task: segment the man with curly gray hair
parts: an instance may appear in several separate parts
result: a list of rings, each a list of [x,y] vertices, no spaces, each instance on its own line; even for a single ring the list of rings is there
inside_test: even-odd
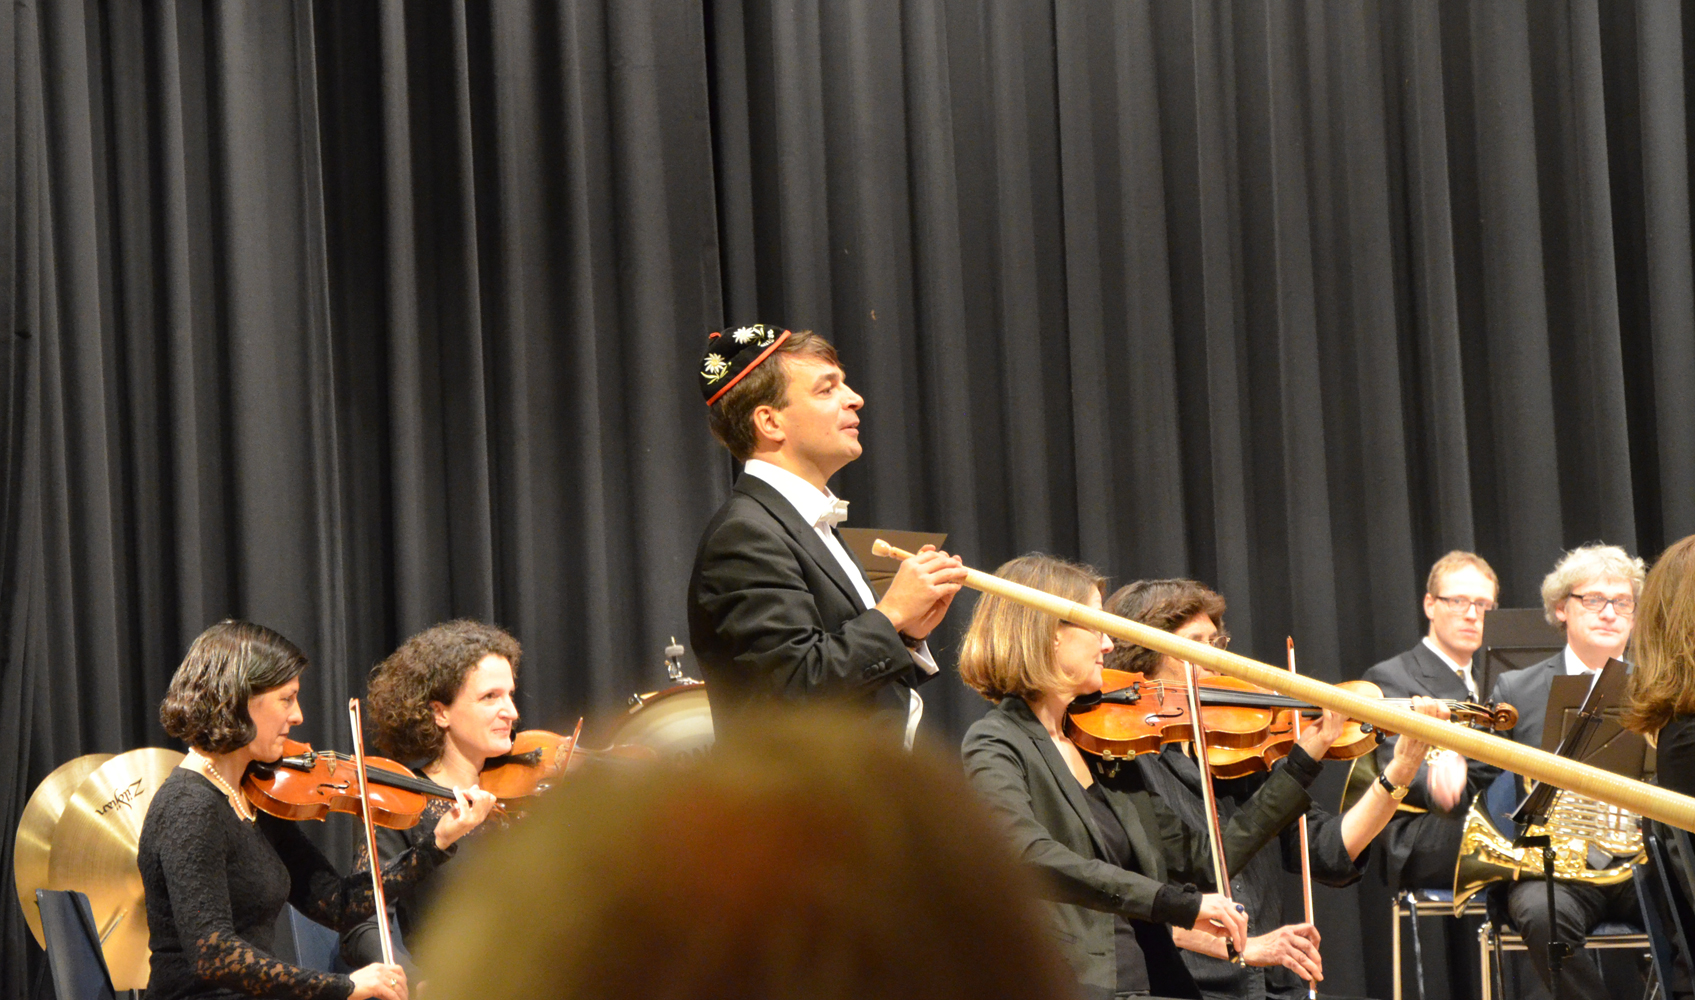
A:
[[[1566,635],[1565,648],[1543,662],[1500,676],[1490,699],[1517,707],[1519,722],[1510,735],[1518,742],[1540,748],[1550,688],[1556,675],[1593,676],[1612,658],[1621,658],[1628,643],[1645,572],[1644,563],[1617,546],[1596,543],[1579,547],[1565,554],[1543,581],[1541,590],[1546,618]],[[1524,877],[1513,884],[1508,893],[1508,912],[1530,947],[1527,953],[1544,984],[1553,991],[1546,949],[1536,944],[1550,940],[1550,930],[1580,952],[1589,929],[1604,921],[1641,922],[1634,888],[1628,880],[1604,887],[1569,880],[1555,883],[1554,913],[1549,915],[1546,886],[1539,880]],[[1594,963],[1577,953],[1562,964],[1559,996],[1601,1000],[1609,995]],[[1591,857],[1590,865],[1603,868],[1629,860]],[[1520,798],[1524,788],[1518,776],[1508,773],[1496,780],[1517,782]]]

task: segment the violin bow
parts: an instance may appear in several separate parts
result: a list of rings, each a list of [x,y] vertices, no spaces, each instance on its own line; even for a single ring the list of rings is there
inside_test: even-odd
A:
[[[375,837],[375,829],[369,800],[363,751],[361,710],[359,699],[355,697],[348,702],[355,761],[361,804],[361,813],[372,880],[374,903],[383,963],[389,965],[395,964],[393,948],[390,932],[381,869]]]
[[[1213,872],[1218,891],[1227,901],[1233,901],[1229,876],[1222,841],[1221,826],[1206,747],[1205,725],[1201,714],[1194,665],[1184,659],[1186,691],[1193,731],[1193,743],[1200,772],[1204,807],[1206,813]],[[1227,933],[1225,937],[1226,954],[1232,963],[1239,965],[1245,962]]]
[[[567,773],[572,758],[576,752],[577,746],[584,723],[584,717],[580,716],[571,736],[564,762],[559,769],[560,774]]]
[[[1303,812],[1298,821],[1299,848],[1301,864],[1301,883],[1305,923],[1314,924],[1314,911],[1309,843],[1309,832],[1307,815]],[[1292,636],[1287,638],[1288,669],[1291,674],[1297,673],[1294,646]],[[1294,736],[1298,743],[1302,733],[1302,722],[1301,713],[1297,711],[1294,715]],[[1316,982],[1309,980],[1309,1000],[1317,1000]]]

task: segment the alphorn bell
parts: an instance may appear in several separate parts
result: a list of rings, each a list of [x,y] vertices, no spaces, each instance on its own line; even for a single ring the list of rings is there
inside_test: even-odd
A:
[[[1501,768],[1695,833],[1695,799],[1637,780],[1627,778],[1535,748],[1396,707],[1235,654],[967,567],[965,586],[1053,614],[1060,619],[1098,630],[1120,640],[1159,652],[1340,713],[1389,733],[1407,734],[1425,742]],[[878,538],[871,549],[874,555],[901,560],[912,556]]]

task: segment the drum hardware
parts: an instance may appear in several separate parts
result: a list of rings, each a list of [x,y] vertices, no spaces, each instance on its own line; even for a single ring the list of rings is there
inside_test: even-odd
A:
[[[685,649],[672,635],[670,643],[664,650],[666,675],[673,685],[694,686],[704,686],[705,682],[687,677],[681,664]],[[627,700],[632,713],[646,704],[649,700],[667,692],[632,693]]]
[[[646,746],[662,757],[690,756],[705,753],[713,745],[714,737],[706,682],[685,676],[682,666],[683,647],[673,638],[665,650],[666,674],[672,685],[661,690],[632,694],[629,699],[629,708],[612,736],[611,746]]]
[[[685,650],[672,635],[670,643],[665,649],[665,659],[667,676],[674,683],[702,683],[692,681],[684,675],[681,660]]]

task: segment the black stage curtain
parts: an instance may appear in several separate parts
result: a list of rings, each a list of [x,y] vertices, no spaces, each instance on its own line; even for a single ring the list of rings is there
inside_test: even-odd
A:
[[[1505,603],[1526,605],[1561,548],[1600,538],[1651,556],[1695,523],[1695,305],[1689,222],[1688,4],[1657,0],[1149,3],[762,0],[454,3],[18,1],[0,8],[0,87],[4,460],[0,546],[0,812],[5,860],[27,794],[53,766],[78,754],[164,744],[155,706],[189,638],[227,614],[276,626],[310,654],[306,738],[340,743],[342,708],[369,668],[410,631],[454,614],[495,619],[523,639],[522,705],[530,724],[562,726],[586,712],[603,732],[629,692],[661,686],[660,648],[684,627],[683,596],[696,533],[726,492],[732,467],[708,436],[692,377],[707,330],[759,320],[827,332],[865,397],[866,457],[840,476],[856,524],[950,531],[950,546],[982,569],[1034,548],[1088,560],[1120,580],[1183,573],[1216,584],[1229,598],[1236,649],[1273,659],[1291,633],[1311,674],[1342,680],[1416,640],[1424,569],[1450,547],[1480,550],[1503,575]],[[1325,896],[1328,989],[1388,994],[1382,890]],[[14,906],[1,916],[0,990],[24,996],[41,963]],[[984,706],[952,678],[927,688],[929,735],[950,744]],[[943,657],[969,612],[967,597],[943,630]]]

